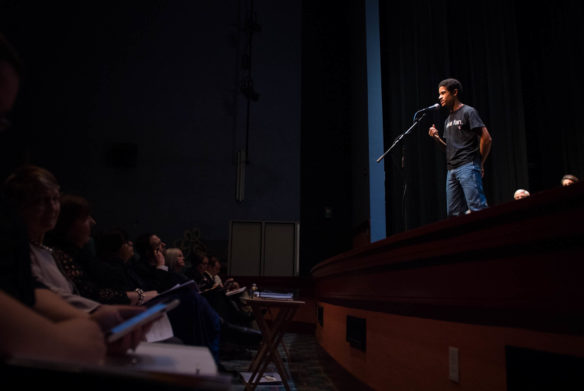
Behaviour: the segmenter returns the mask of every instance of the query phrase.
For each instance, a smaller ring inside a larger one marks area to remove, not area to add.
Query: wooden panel
[[[298,256],[299,224],[295,222],[261,221],[231,221],[230,226],[229,249],[229,274],[243,276],[295,276],[298,272]]]
[[[297,240],[297,229],[295,223],[287,222],[264,222],[264,253],[263,270],[262,275],[267,276],[294,276],[296,272]]]
[[[235,221],[231,223],[230,230],[229,265],[229,273],[232,275],[256,275],[260,274],[261,259],[262,227],[262,222],[239,222]]]
[[[584,337],[561,334],[554,334],[514,328],[486,326],[411,317],[337,306],[326,303],[316,303],[323,307],[324,328],[316,324],[316,336],[321,346],[342,366],[360,380],[377,390],[470,390],[474,391],[505,390],[507,382],[506,362],[505,355],[507,346],[522,347],[544,352],[551,352],[568,357],[584,357]],[[365,352],[351,347],[345,336],[345,323],[348,315],[367,319],[367,347]],[[459,349],[459,384],[449,380],[449,346]],[[571,368],[555,368],[554,372],[545,373],[548,378],[562,379]],[[574,376],[573,367],[569,375]],[[581,374],[581,368],[577,368],[577,373]]]

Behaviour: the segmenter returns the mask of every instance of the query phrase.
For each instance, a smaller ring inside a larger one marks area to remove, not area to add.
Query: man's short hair
[[[151,232],[146,232],[139,235],[134,242],[134,247],[137,254],[140,259],[145,260],[154,252],[150,243],[150,238],[155,234]]]
[[[446,87],[447,91],[454,92],[455,88],[457,90],[459,95],[461,94],[463,90],[462,85],[457,79],[452,78],[448,78],[443,80],[439,83],[438,87]]]

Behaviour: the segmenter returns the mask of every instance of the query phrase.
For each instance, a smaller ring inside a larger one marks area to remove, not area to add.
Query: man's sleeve
[[[481,129],[486,126],[480,117],[477,110],[475,109],[474,109],[469,112],[469,119],[468,117],[469,124],[469,128],[472,130],[479,132],[479,134],[481,133]]]

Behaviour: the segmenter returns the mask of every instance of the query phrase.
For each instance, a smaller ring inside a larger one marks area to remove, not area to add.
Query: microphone
[[[417,112],[418,113],[429,111],[436,109],[437,109],[441,106],[440,105],[439,103],[435,103],[435,104],[428,107],[422,109]]]
[[[419,114],[434,110],[439,108],[440,106],[439,102],[434,104],[428,107],[418,110],[414,115],[414,121],[418,115]]]

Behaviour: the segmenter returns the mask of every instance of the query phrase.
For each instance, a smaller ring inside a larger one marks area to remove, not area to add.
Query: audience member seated
[[[147,290],[150,288],[133,269],[134,247],[132,242],[124,230],[115,228],[110,230],[102,231],[97,233],[95,238],[97,259],[100,263],[99,271],[95,272],[95,276],[102,285],[109,282],[114,286],[131,290]],[[152,290],[157,294],[156,290]]]
[[[222,275],[222,266],[219,259],[213,255],[209,256],[206,252],[200,252],[193,254],[191,260],[191,267],[185,270],[185,275],[195,280],[199,285],[201,292],[219,288],[226,290],[230,290],[239,288],[239,284],[232,278],[228,278],[223,281]]]
[[[239,296],[232,296],[226,295],[226,290],[220,283],[220,281],[215,280],[210,268],[209,255],[205,252],[195,253],[193,264],[189,271],[189,276],[192,276],[199,286],[201,294],[206,298],[216,311],[231,322],[247,327],[255,328],[254,317],[248,305],[242,303]]]
[[[223,288],[227,291],[239,288],[239,283],[235,282],[233,278],[226,278],[224,282],[222,277],[224,274],[222,264],[217,256],[212,255],[208,257],[209,261],[207,270],[209,274],[210,274],[214,281],[214,286],[217,286]]]
[[[209,259],[205,252],[193,253],[191,259],[191,266],[185,270],[185,275],[194,280],[198,285],[201,292],[205,292],[211,289],[215,288],[215,282],[210,274],[208,273]]]
[[[149,285],[159,291],[164,291],[178,284],[188,281],[188,277],[170,270],[168,270],[165,259],[166,243],[161,240],[159,236],[153,233],[145,233],[138,236],[135,241],[135,248],[138,257],[133,260],[134,268],[140,277]]]
[[[514,199],[517,200],[529,197],[530,195],[530,194],[527,190],[523,189],[519,189],[515,191],[514,195]]]
[[[112,354],[124,353],[130,348],[135,348],[145,335],[146,329],[140,329],[116,343],[106,345],[103,332],[126,319],[143,311],[141,307],[101,305],[88,299],[73,297],[72,286],[66,285],[63,289],[63,294],[72,298],[73,307],[60,295],[49,290],[49,285],[67,281],[59,271],[50,251],[43,243],[45,234],[55,226],[60,208],[60,197],[59,186],[53,175],[45,169],[34,166],[26,166],[18,169],[5,180],[2,190],[2,205],[12,211],[10,218],[12,222],[2,219],[2,250],[2,291],[7,287],[9,292],[18,294],[12,297],[1,293],[2,305],[15,311],[12,315],[19,314],[22,318],[14,316],[2,317],[2,350],[7,356],[35,358],[50,358],[49,346],[54,346],[53,341],[40,341],[34,336],[28,341],[19,341],[30,332],[32,326],[42,336],[63,342],[63,346],[57,347],[53,352],[55,359],[77,359],[82,362],[103,360],[106,351]],[[5,236],[6,222],[15,230]],[[33,326],[28,324],[29,320],[39,322]],[[36,313],[28,310],[31,305]],[[21,328],[21,333],[13,334]],[[20,302],[14,299],[25,299]],[[5,284],[11,278],[11,283]]]
[[[246,313],[247,317],[253,319],[252,311],[253,311],[247,301],[250,297],[248,292],[245,288],[239,292],[236,292],[240,287],[239,283],[232,278],[225,278],[225,283],[220,275],[225,275],[224,271],[224,267],[220,260],[217,256],[211,255],[209,259],[208,273],[212,276],[216,286],[222,289],[230,300],[234,303],[240,311]],[[254,319],[250,325],[250,327],[258,328],[257,324]]]
[[[209,255],[209,264],[207,270],[208,274],[213,278],[215,286],[219,287],[224,289],[226,293],[232,292],[236,290],[240,289],[240,285],[234,278],[230,277],[226,277],[226,268],[225,266],[218,257],[214,255]],[[246,293],[244,290],[242,293]]]
[[[563,176],[561,180],[561,185],[564,186],[569,186],[579,181],[579,178],[575,176],[570,174],[567,174]]]
[[[181,249],[179,248],[167,248],[164,254],[165,258],[165,263],[169,271],[184,275],[185,265],[185,258]]]

